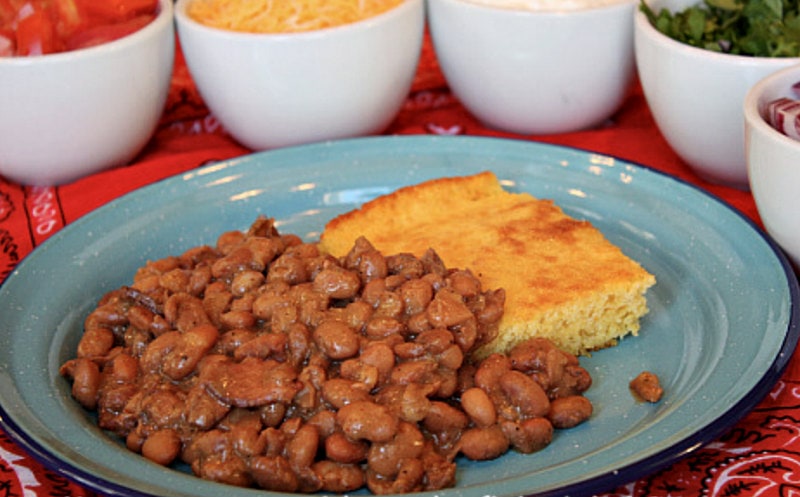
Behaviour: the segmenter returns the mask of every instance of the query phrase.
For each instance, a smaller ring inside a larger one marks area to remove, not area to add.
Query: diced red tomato
[[[99,20],[111,21],[124,20],[132,18],[142,14],[155,12],[157,5],[157,0],[77,0],[81,3],[81,8],[91,17],[97,18]]]
[[[55,27],[48,12],[40,9],[35,9],[30,13],[21,18],[17,21],[16,38],[16,46],[17,54],[22,56],[33,55],[42,55],[56,52],[58,48],[55,33]]]
[[[82,29],[66,40],[66,44],[67,50],[74,50],[94,46],[120,38],[137,31],[152,21],[154,15],[140,15],[124,22],[120,22],[109,24],[92,26],[86,29]]]
[[[42,54],[88,47],[111,41],[127,35],[141,28],[153,20],[157,12],[158,0],[0,0],[0,56],[18,56]]]
[[[81,29],[88,24],[88,20],[87,15],[79,10],[75,0],[52,0],[52,10],[54,14],[54,18],[56,25],[56,33],[61,39],[65,39],[71,36],[77,31]]]

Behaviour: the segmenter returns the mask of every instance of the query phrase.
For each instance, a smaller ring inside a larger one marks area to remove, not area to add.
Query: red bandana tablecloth
[[[56,187],[25,187],[0,178],[0,283],[27,254],[57,231],[84,214],[132,190],[205,164],[251,152],[233,141],[205,107],[178,52],[169,99],[160,126],[148,146],[131,165],[86,177],[73,183]],[[784,375],[762,402],[725,435],[664,470],[610,491],[598,488],[610,496],[741,496],[780,497],[800,494],[800,358],[796,354]],[[675,155],[657,129],[638,84],[634,82],[622,108],[611,119],[596,128],[578,132],[544,136],[520,136],[488,129],[469,114],[447,88],[429,43],[425,44],[413,90],[386,134],[458,134],[502,137],[564,145],[610,155],[657,169],[695,185],[720,198],[760,225],[753,198],[750,193],[703,182]],[[93,496],[92,492],[37,463],[0,430],[0,497],[63,496]]]

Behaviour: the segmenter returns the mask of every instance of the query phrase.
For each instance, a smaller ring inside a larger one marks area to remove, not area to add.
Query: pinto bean
[[[159,279],[159,285],[172,293],[180,293],[187,292],[190,276],[190,272],[182,268],[174,268],[162,274]]]
[[[381,253],[377,251],[365,237],[359,236],[355,241],[353,246],[344,259],[344,266],[350,269],[354,269],[358,271],[360,276],[364,282],[369,282],[373,280],[385,278],[388,273],[388,266],[386,260]]]
[[[363,441],[355,441],[348,439],[342,432],[335,432],[326,438],[324,443],[325,453],[329,460],[350,465],[366,460],[368,453],[369,445]]]
[[[418,278],[405,281],[399,288],[399,293],[403,301],[405,313],[411,315],[424,312],[433,297],[433,289],[429,282]]]
[[[310,273],[304,260],[299,257],[287,253],[277,258],[270,267],[267,276],[267,281],[282,281],[292,285],[304,283],[310,280]]]
[[[263,489],[279,492],[295,492],[300,488],[300,483],[298,478],[287,459],[279,456],[261,456],[250,459],[250,471],[256,483]]]
[[[122,352],[113,358],[103,371],[106,377],[105,382],[122,383],[133,383],[137,379],[139,372],[139,361],[127,353]]]
[[[446,279],[449,285],[455,292],[464,297],[469,298],[473,298],[479,295],[481,291],[481,282],[468,270],[455,270],[448,275]]]
[[[249,237],[244,241],[244,245],[249,249],[252,261],[250,266],[259,271],[265,270],[266,266],[287,248],[286,241],[278,237]]]
[[[546,418],[531,418],[517,422],[515,421],[505,420],[500,423],[501,428],[515,450],[526,454],[535,452],[544,448],[551,443],[554,429],[553,424]]]
[[[333,359],[337,360],[346,359],[354,356],[358,353],[360,344],[358,337],[354,331],[344,322],[333,320],[326,320],[319,324],[313,332],[314,341],[324,354]]]
[[[365,471],[358,465],[325,460],[315,462],[312,468],[315,473],[318,474],[322,482],[322,489],[320,490],[341,494],[354,491],[364,486],[366,479]]]
[[[550,409],[550,402],[546,393],[538,383],[528,376],[518,371],[508,371],[499,378],[499,385],[502,391],[507,397],[512,405],[516,406],[522,416],[528,418],[546,416]]]
[[[444,288],[437,292],[426,311],[428,319],[434,327],[448,327],[457,325],[471,319],[475,319],[473,314],[466,305],[463,300],[462,296],[447,288]]]
[[[334,299],[346,299],[353,298],[357,293],[361,287],[361,279],[356,272],[339,268],[329,267],[319,272],[313,282],[313,286],[315,290],[327,295]]]
[[[340,372],[343,378],[363,384],[370,391],[377,385],[380,378],[380,373],[377,367],[365,363],[358,359],[349,359],[341,363]]]
[[[177,337],[175,345],[159,357],[161,364],[162,373],[174,380],[180,380],[193,373],[200,361],[215,344],[219,335],[217,328],[210,324],[205,324],[190,329]]]
[[[172,429],[161,429],[150,434],[144,441],[141,447],[141,452],[144,457],[159,464],[166,466],[170,464],[176,459],[180,452],[181,448],[181,441],[177,432]]]
[[[474,460],[485,460],[494,459],[505,453],[509,449],[510,443],[508,438],[497,424],[486,427],[479,428],[479,427],[468,429],[462,434],[460,444],[460,451],[468,458]]]
[[[495,353],[488,356],[482,361],[474,375],[474,384],[488,392],[491,392],[499,387],[500,378],[507,372],[511,371],[512,367],[512,363],[507,356]]]
[[[256,323],[256,318],[250,310],[231,310],[230,311],[219,314],[218,319],[220,327],[226,330],[231,329],[249,329],[254,327]]]
[[[155,319],[156,313],[145,307],[140,305],[133,305],[128,310],[127,314],[128,320],[131,326],[145,330],[149,330],[152,324]]]
[[[326,402],[338,409],[354,402],[368,401],[369,397],[368,391],[363,388],[359,388],[358,383],[341,378],[335,378],[327,381],[322,385],[322,395]]]
[[[653,373],[648,371],[644,371],[632,380],[629,385],[631,391],[636,399],[654,403],[659,401],[663,394],[663,389],[660,384],[659,378]]]
[[[61,368],[73,379],[72,388],[72,395],[81,405],[90,410],[95,409],[97,405],[101,378],[100,367],[93,361],[86,358],[78,358],[69,362]]]
[[[390,440],[372,444],[368,452],[367,463],[370,470],[387,477],[396,477],[399,473],[404,462],[411,459],[416,459],[421,455],[424,448],[424,436],[416,425],[406,422],[401,422],[398,426],[396,433]]]
[[[424,427],[432,432],[438,433],[442,433],[450,431],[459,432],[468,426],[469,420],[467,416],[464,412],[449,404],[441,401],[432,401],[429,411],[423,421]]]
[[[77,357],[82,358],[94,358],[103,356],[109,352],[115,343],[114,333],[109,328],[101,327],[95,327],[86,329],[79,342],[77,350]]]
[[[399,419],[385,407],[369,401],[355,401],[340,408],[336,415],[337,424],[350,439],[357,440],[367,440],[371,442],[385,442],[391,440],[397,431],[399,423]]]
[[[205,324],[210,324],[211,322],[205,311],[202,301],[196,297],[186,293],[181,293],[170,296],[167,300],[164,307],[165,317],[177,330],[184,331]]]
[[[286,445],[285,452],[292,467],[296,470],[311,467],[316,457],[320,442],[319,434],[316,427],[310,424],[303,424],[289,440]]]
[[[555,399],[550,403],[550,408],[547,416],[555,427],[562,429],[570,428],[582,423],[591,417],[593,411],[593,407],[591,401],[585,397],[577,395]]]
[[[476,425],[483,427],[495,424],[497,417],[497,413],[495,407],[488,394],[483,390],[474,386],[461,394],[461,405],[465,412]]]
[[[377,339],[385,338],[395,335],[401,335],[404,330],[404,326],[403,323],[394,318],[377,315],[373,315],[367,323],[366,326],[365,333],[368,338]]]

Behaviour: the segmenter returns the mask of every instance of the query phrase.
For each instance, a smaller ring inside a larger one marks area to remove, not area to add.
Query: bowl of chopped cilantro
[[[675,152],[700,176],[708,181],[744,189],[749,188],[744,149],[744,130],[743,103],[746,92],[757,82],[771,73],[800,62],[800,14],[797,0],[640,0],[634,23],[634,39],[637,70],[644,94],[659,129]]]

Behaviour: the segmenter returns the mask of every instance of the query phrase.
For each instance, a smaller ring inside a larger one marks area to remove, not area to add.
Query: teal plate
[[[644,477],[713,440],[753,408],[776,383],[798,341],[798,282],[785,257],[766,235],[728,206],[696,188],[649,169],[607,156],[531,142],[461,137],[379,137],[340,141],[266,152],[219,163],[162,181],[124,196],[72,223],[27,257],[0,288],[0,335],[5,345],[0,350],[0,425],[23,447],[49,467],[93,489],[110,495],[203,497],[272,495],[265,491],[227,487],[193,477],[182,468],[162,468],[129,451],[95,427],[93,419],[71,399],[67,382],[58,375],[58,366],[73,355],[85,316],[105,292],[126,284],[145,261],[178,254],[191,247],[214,242],[222,231],[246,228],[260,213],[277,218],[281,231],[316,240],[326,221],[376,196],[426,179],[494,170],[508,189],[555,200],[568,214],[594,223],[607,237],[656,276],[658,282],[647,294],[651,311],[643,320],[641,333],[581,361],[595,379],[588,394],[597,409],[591,421],[576,428],[557,432],[551,446],[533,455],[509,454],[488,462],[459,461],[457,487],[425,495],[430,497],[552,495],[589,495]],[[628,390],[628,381],[645,369],[659,374],[666,396],[657,404],[637,403]]]

